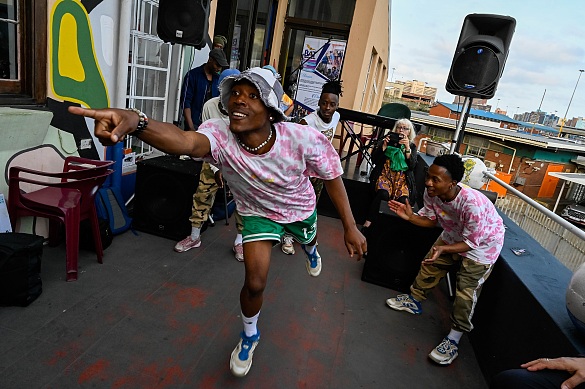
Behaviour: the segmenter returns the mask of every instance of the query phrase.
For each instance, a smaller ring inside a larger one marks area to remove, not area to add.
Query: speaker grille
[[[499,77],[499,61],[498,57],[494,51],[488,47],[484,46],[473,46],[464,50],[454,61],[452,73],[452,81],[457,89],[483,94],[495,87]]]
[[[207,36],[209,9],[209,4],[207,0],[160,0],[159,7],[157,25],[157,34],[164,42],[178,43],[193,46],[198,49],[204,47],[206,43],[205,40]]]
[[[190,233],[191,225],[189,221],[192,205],[192,197],[197,188],[200,169],[202,163],[190,160],[183,161],[173,156],[162,156],[138,163],[136,186],[136,191],[133,226],[137,230],[176,240],[182,239]]]

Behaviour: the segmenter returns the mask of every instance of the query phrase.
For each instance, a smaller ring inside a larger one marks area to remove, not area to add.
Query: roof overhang
[[[553,172],[552,172],[547,173],[551,176],[570,182],[582,185],[585,185],[585,173],[573,173]]]
[[[471,133],[497,139],[503,141],[510,141],[535,146],[546,149],[571,151],[578,153],[585,153],[585,145],[574,144],[559,138],[549,138],[523,133],[518,133],[517,131],[496,127],[491,127],[475,123],[467,122],[465,129],[465,133]],[[457,119],[441,117],[413,112],[410,120],[416,123],[449,129],[456,130]]]

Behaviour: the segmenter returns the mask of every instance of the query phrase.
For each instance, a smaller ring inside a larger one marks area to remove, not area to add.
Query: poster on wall
[[[331,40],[310,36],[306,36],[301,56],[301,62],[303,66],[298,75],[294,99],[296,107],[295,116],[303,116],[317,109],[322,86],[327,82],[331,80],[339,80],[343,64],[346,46],[347,42],[342,40]]]
[[[240,43],[241,25],[235,25],[234,28],[233,37],[231,47],[232,47],[230,57],[230,69],[238,69],[240,64],[240,58],[239,47]]]

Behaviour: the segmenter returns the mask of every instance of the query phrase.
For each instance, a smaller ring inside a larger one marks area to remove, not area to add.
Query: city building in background
[[[384,102],[400,102],[405,104],[414,110],[418,110],[427,111],[435,103],[437,91],[437,88],[429,86],[427,82],[415,80],[411,80],[407,81],[402,81],[386,82],[384,97]]]
[[[471,108],[472,108],[484,111],[491,111],[492,106],[488,104],[488,100],[486,99],[482,99],[474,98],[473,100],[472,98]],[[462,96],[455,96],[454,99],[453,104],[459,105],[463,105],[464,99],[466,99]],[[502,113],[498,111],[500,109],[496,107],[496,113]]]

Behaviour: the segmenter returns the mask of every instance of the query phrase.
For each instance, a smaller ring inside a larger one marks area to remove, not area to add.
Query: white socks
[[[250,318],[246,317],[242,312],[242,319],[244,327],[244,331],[247,337],[255,336],[254,335],[258,333],[257,328],[257,322],[260,312],[257,313],[257,314]]]
[[[191,236],[191,240],[195,240],[199,238],[200,237],[200,233],[201,229],[200,228],[192,227]]]
[[[236,236],[234,243],[234,246],[238,244],[242,244],[242,234],[240,233],[239,232]]]
[[[454,330],[455,329],[451,329],[449,334],[446,336],[450,339],[454,341],[455,341],[458,345],[463,334],[463,332]]]

